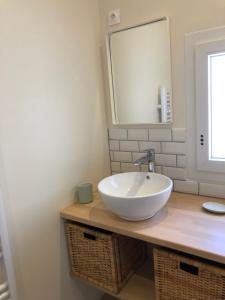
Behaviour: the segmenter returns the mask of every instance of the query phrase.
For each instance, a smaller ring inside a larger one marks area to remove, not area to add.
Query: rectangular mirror
[[[114,124],[147,124],[170,123],[172,122],[171,62],[170,51],[170,44],[169,21],[166,17],[151,22],[113,32],[108,34],[108,60],[109,74],[111,93],[111,101],[112,119]]]

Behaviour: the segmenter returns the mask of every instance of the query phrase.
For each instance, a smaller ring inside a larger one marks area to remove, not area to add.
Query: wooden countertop
[[[97,193],[94,202],[87,204],[75,204],[66,208],[61,211],[61,217],[65,219],[71,220],[86,224],[142,240],[158,245],[181,251],[198,256],[221,263],[225,264],[225,215],[215,215],[204,211],[201,207],[202,203],[209,201],[216,201],[225,204],[225,200],[180,193],[172,193],[167,205],[152,218],[148,220],[139,222],[131,222],[120,219],[105,207]]]

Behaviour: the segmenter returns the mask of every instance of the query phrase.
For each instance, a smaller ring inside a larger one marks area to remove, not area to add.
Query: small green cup
[[[89,203],[93,201],[93,185],[90,183],[81,183],[77,185],[76,190],[78,200],[80,204],[85,204]]]

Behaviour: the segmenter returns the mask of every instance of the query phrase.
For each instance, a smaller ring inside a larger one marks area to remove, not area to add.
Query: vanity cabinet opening
[[[142,266],[146,259],[146,243],[132,238],[123,236],[118,234],[73,222],[66,222],[65,225],[71,268],[71,275],[78,277],[110,293],[117,294],[123,287],[140,266]]]

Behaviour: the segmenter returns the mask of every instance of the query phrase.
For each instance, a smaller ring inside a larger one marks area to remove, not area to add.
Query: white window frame
[[[225,162],[211,161],[208,158],[208,75],[208,55],[217,52],[225,51],[225,27],[220,27],[199,32],[187,34],[185,40],[185,59],[186,81],[186,93],[187,97],[186,101],[187,105],[187,151],[188,165],[187,169],[189,178],[211,182],[220,182],[224,183],[225,179]],[[201,133],[204,137],[204,145],[201,145]]]

